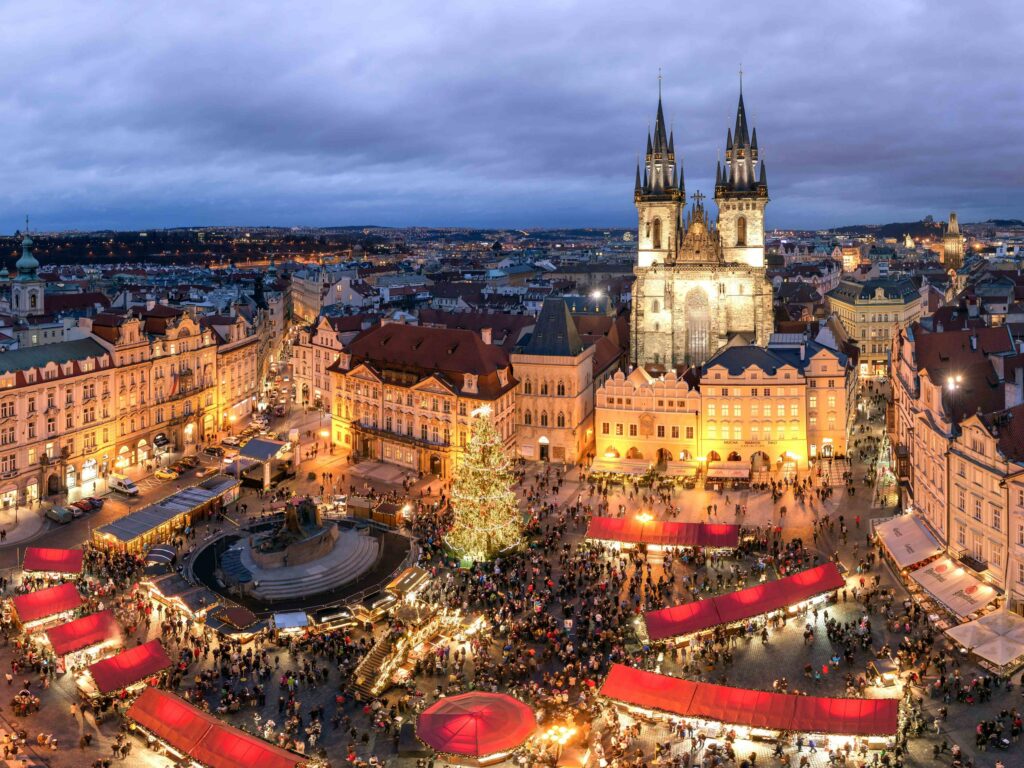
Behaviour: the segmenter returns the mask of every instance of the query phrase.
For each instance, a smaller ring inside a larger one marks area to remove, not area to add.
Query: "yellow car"
[[[163,480],[174,480],[178,478],[179,474],[171,468],[159,468],[154,474],[156,478]]]

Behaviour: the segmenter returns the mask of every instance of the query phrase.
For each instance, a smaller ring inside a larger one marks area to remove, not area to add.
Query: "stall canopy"
[[[600,540],[634,544],[650,544],[666,546],[707,547],[734,548],[738,546],[739,527],[735,525],[694,523],[685,523],[653,520],[645,522],[633,517],[614,518],[610,517],[592,517],[588,526],[587,538]]]
[[[524,703],[508,695],[484,692],[472,692],[440,699],[420,714],[417,721],[417,735],[426,744],[441,753],[477,757],[482,757],[508,751],[519,746],[536,730],[537,722],[533,711]]]
[[[173,562],[176,556],[176,551],[174,547],[168,544],[164,544],[151,548],[146,557],[146,563],[166,564],[168,565]]]
[[[210,768],[295,768],[303,762],[304,758],[223,723],[213,716],[201,711],[174,695],[154,688],[147,688],[133,703],[126,713],[129,718],[180,752]]]
[[[601,689],[602,696],[630,705],[677,715],[741,726],[802,733],[860,736],[895,735],[898,727],[898,699],[839,699],[764,692],[690,681],[619,665],[613,665]]]
[[[30,547],[26,549],[22,570],[36,572],[44,572],[70,574],[78,574],[82,573],[84,552],[79,549],[58,549],[50,548]]]
[[[913,514],[898,516],[875,525],[875,531],[885,547],[901,569],[914,565],[930,558],[942,551],[921,520]]]
[[[977,656],[999,667],[1006,666],[1024,657],[1024,617],[1002,609],[986,615],[979,619],[949,629],[945,633],[962,646],[970,649]]]
[[[301,629],[309,626],[309,619],[307,614],[303,611],[298,611],[294,612],[284,612],[273,614],[274,625],[280,630],[291,629]]]
[[[159,640],[155,639],[114,656],[92,664],[88,669],[101,694],[109,694],[129,686],[168,668],[172,663]]]
[[[949,557],[942,557],[923,567],[911,572],[910,577],[928,593],[959,617],[966,617],[988,605],[996,596],[995,589],[985,584],[969,572],[965,567],[953,562]]]
[[[740,591],[704,600],[649,612],[644,615],[649,637],[653,640],[658,640],[685,635],[709,629],[715,626],[749,619],[762,614],[785,608],[816,596],[842,588],[845,582],[836,565],[830,562],[774,581],[762,583]]]
[[[22,623],[32,622],[72,610],[81,606],[82,601],[75,584],[66,583],[52,587],[12,598],[12,602],[18,617]]]
[[[61,656],[120,637],[120,631],[112,611],[104,610],[47,630],[46,634],[55,654]]]
[[[709,466],[707,474],[709,479],[749,479],[751,472],[751,464],[726,462],[724,463],[717,463],[713,466]]]

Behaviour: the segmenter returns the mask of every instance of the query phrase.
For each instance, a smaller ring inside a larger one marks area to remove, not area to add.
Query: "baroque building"
[[[677,167],[673,132],[667,132],[660,95],[653,135],[649,134],[643,171],[637,166],[634,197],[638,213],[638,252],[632,298],[631,358],[634,365],[666,370],[681,365],[700,365],[732,339],[762,345],[767,343],[773,328],[772,287],[765,275],[764,234],[764,213],[768,198],[766,172],[759,155],[756,131],[749,133],[741,91],[734,129],[727,132],[725,165],[718,165],[714,198],[718,208],[717,221],[712,225],[699,192],[693,195],[693,205],[684,219],[686,196],[681,161]]]

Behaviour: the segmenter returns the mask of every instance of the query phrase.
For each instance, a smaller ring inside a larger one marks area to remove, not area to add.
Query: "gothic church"
[[[756,129],[749,135],[741,89],[734,129],[727,134],[724,167],[718,163],[714,199],[719,213],[713,225],[703,205],[704,196],[698,192],[692,196],[693,203],[685,217],[686,195],[681,161],[677,170],[673,133],[667,133],[660,94],[653,136],[649,132],[644,168],[637,167],[634,196],[639,218],[638,253],[632,296],[631,355],[633,364],[652,370],[665,370],[684,365],[700,365],[727,343],[767,344],[773,328],[772,286],[765,276],[764,237],[764,214],[768,199],[765,165],[759,159]]]

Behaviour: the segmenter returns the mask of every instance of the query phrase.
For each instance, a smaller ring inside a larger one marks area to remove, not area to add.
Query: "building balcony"
[[[390,431],[383,429],[361,424],[358,422],[353,422],[353,430],[358,433],[385,438],[407,445],[437,450],[438,449],[447,449],[451,447],[450,442],[425,440],[419,437]]]
[[[975,572],[982,573],[988,569],[988,564],[986,560],[976,556],[971,552],[965,549],[956,551],[955,556],[958,561]]]

